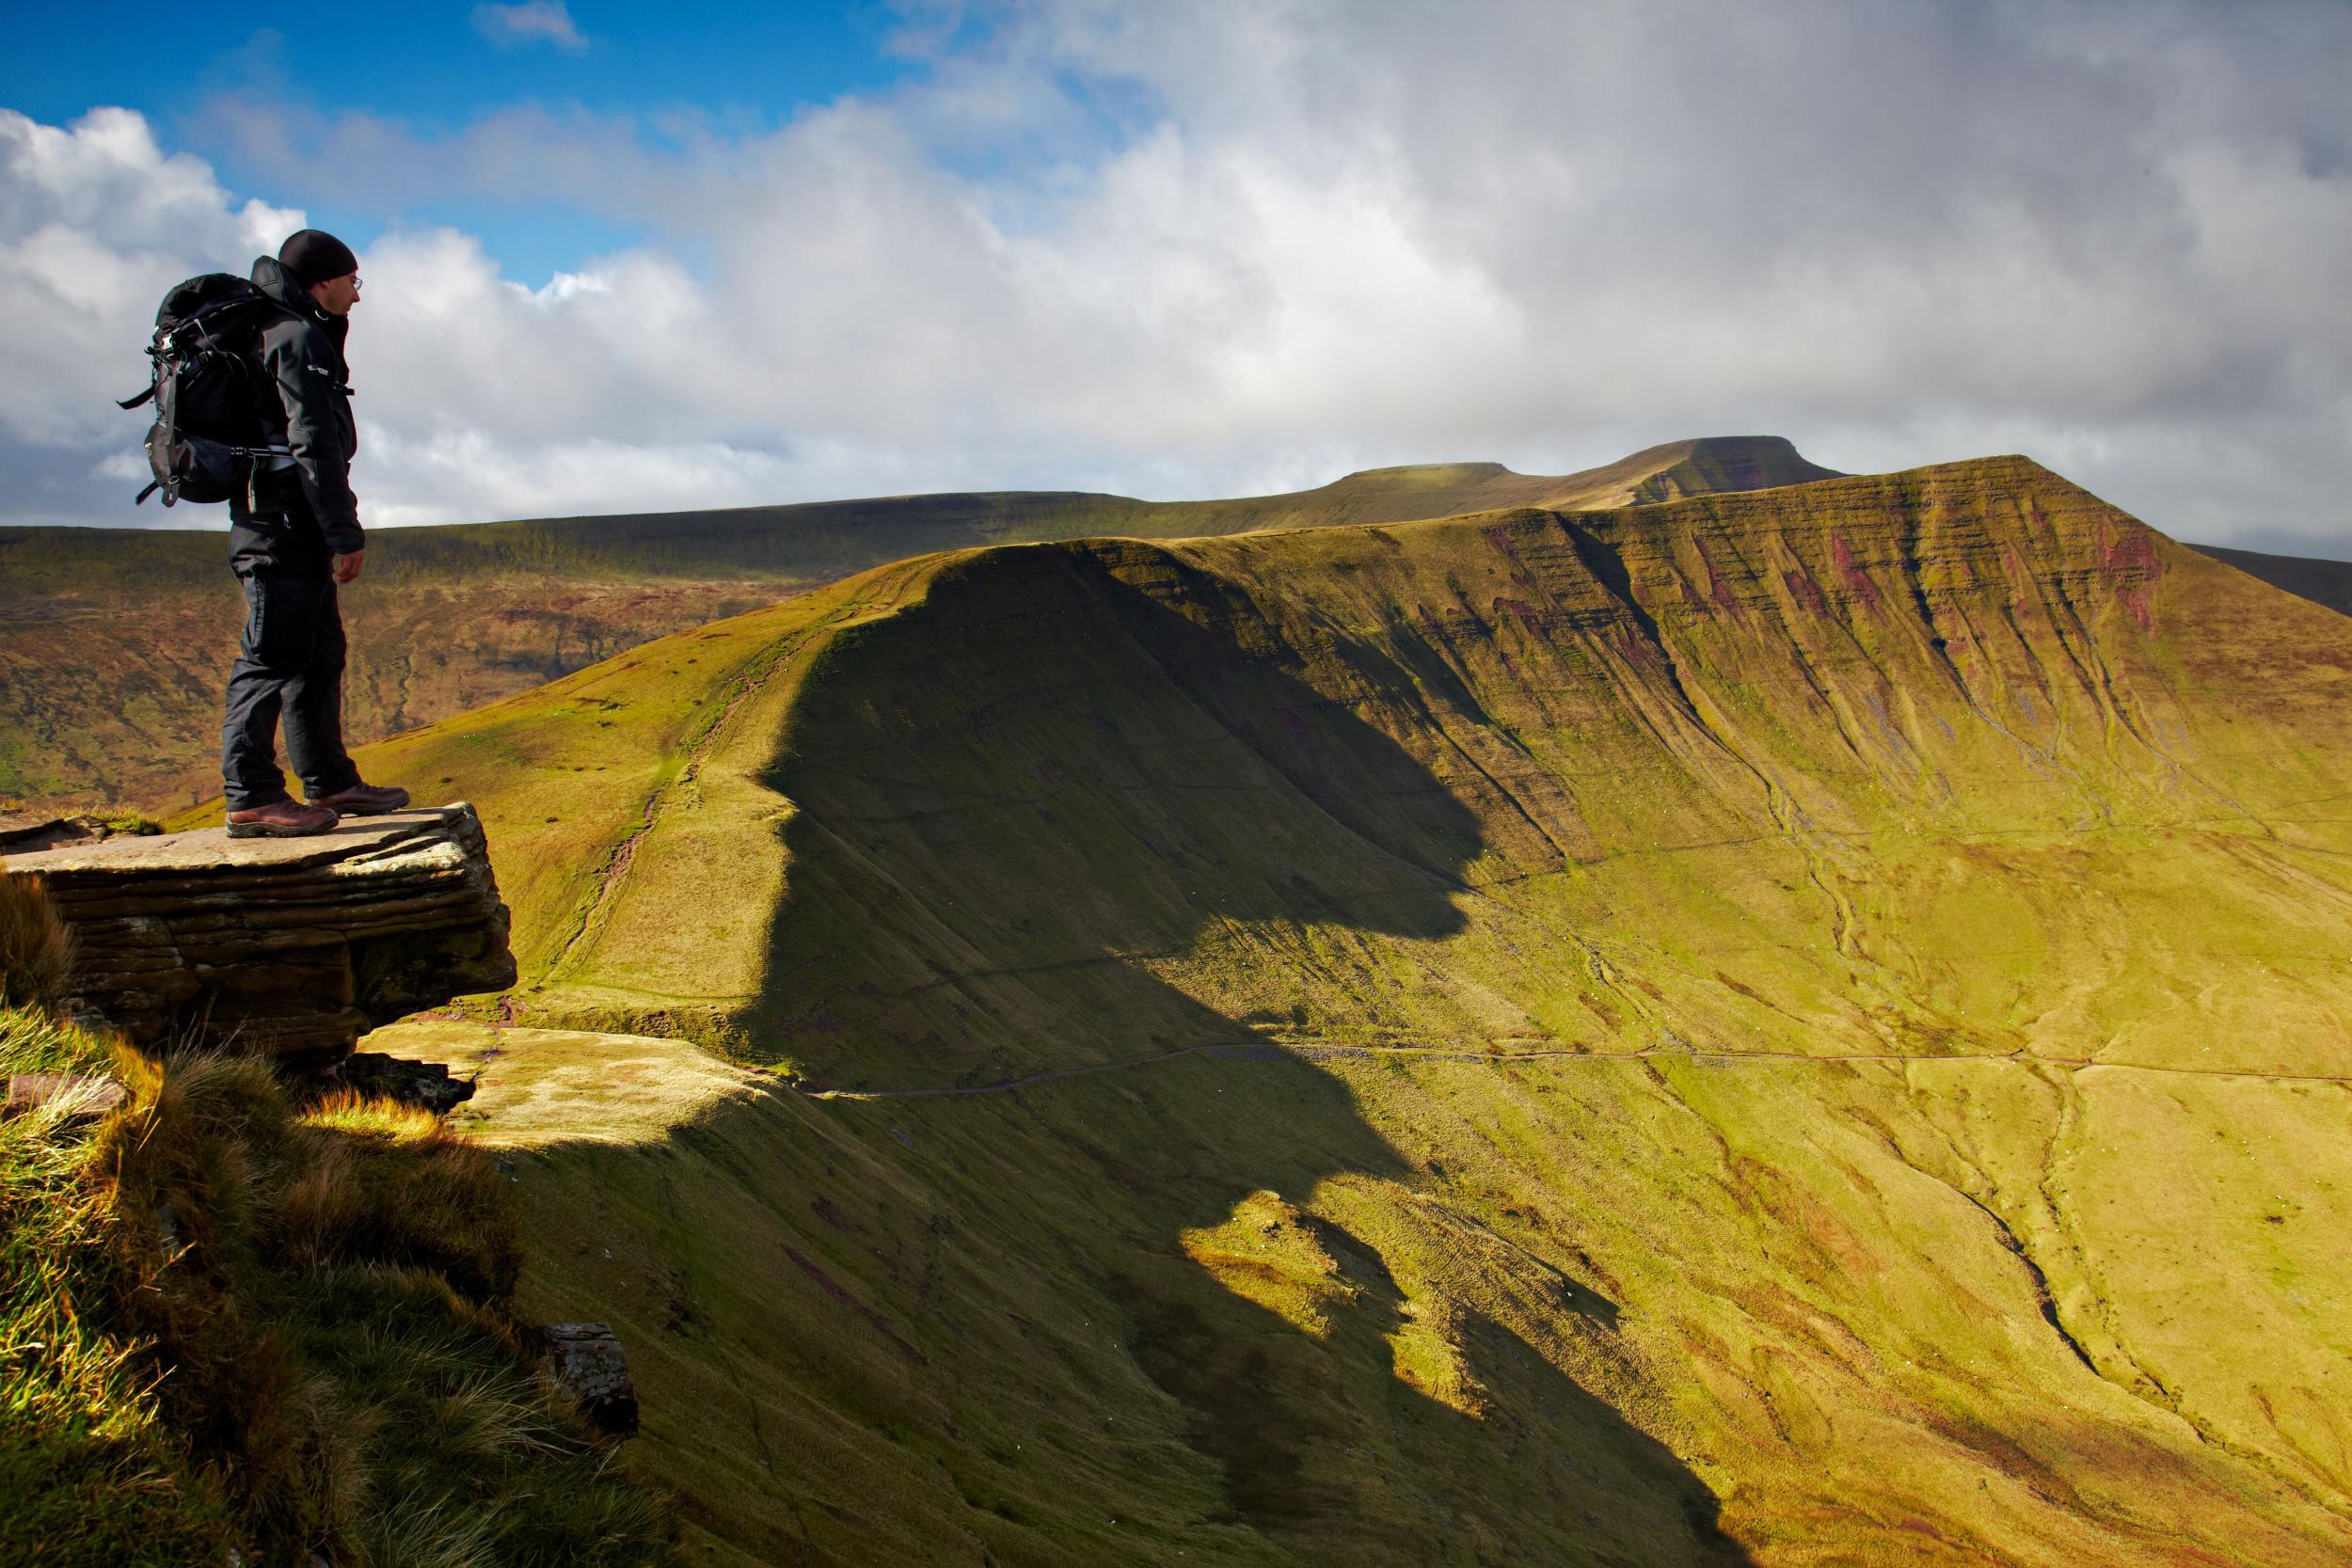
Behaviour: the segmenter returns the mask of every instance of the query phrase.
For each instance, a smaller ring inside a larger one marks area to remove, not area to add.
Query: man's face
[[[357,273],[310,285],[309,291],[323,311],[335,316],[347,316],[359,300],[361,280]]]

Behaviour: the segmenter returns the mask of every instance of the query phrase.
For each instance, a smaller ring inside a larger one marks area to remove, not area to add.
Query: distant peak
[[[1434,489],[1478,483],[1514,476],[1513,470],[1496,462],[1466,462],[1401,465],[1353,471],[1326,488]]]
[[[1684,462],[1725,470],[1749,469],[1760,474],[1788,474],[1774,483],[1803,483],[1817,479],[1841,477],[1841,472],[1815,464],[1804,457],[1788,437],[1764,435],[1695,437],[1663,444],[1635,453],[1624,461],[1629,464],[1650,463],[1661,469]]]
[[[1574,495],[1585,504],[1643,504],[1700,493],[1769,488],[1844,476],[1804,457],[1789,439],[1781,436],[1743,435],[1687,438],[1653,446],[1595,469],[1555,477],[1523,474],[1496,462],[1427,463],[1377,467],[1352,472],[1313,493],[1363,501],[1375,497],[1449,499],[1457,506],[1531,503]]]
[[[1611,469],[1633,481],[1629,499],[1635,505],[1661,501],[1691,494],[1763,489],[1842,477],[1841,472],[1811,462],[1803,456],[1787,437],[1775,436],[1734,436],[1692,438],[1663,444],[1633,454]]]

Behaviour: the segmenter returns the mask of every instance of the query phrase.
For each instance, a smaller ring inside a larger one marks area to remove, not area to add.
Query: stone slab
[[[181,874],[215,875],[308,869],[370,856],[420,838],[444,838],[465,823],[480,837],[471,806],[459,801],[447,806],[414,808],[379,816],[344,818],[326,833],[307,837],[230,839],[221,826],[168,834],[115,837],[4,857],[6,870],[68,878],[117,878]]]
[[[121,1085],[108,1078],[64,1074],[26,1073],[10,1075],[6,1082],[5,1101],[0,1102],[0,1116],[11,1117],[53,1104],[62,1109],[65,1120],[77,1121],[102,1117],[122,1102],[126,1092]]]
[[[75,939],[75,956],[62,1003],[77,1020],[124,1033],[135,1044],[187,1040],[262,1053],[299,1053],[308,1066],[328,1066],[347,1053],[360,1031],[463,994],[500,990],[515,980],[507,921],[478,816],[460,803],[346,820],[326,833],[305,838],[230,840],[220,828],[146,837],[120,837],[0,857],[0,873],[35,876]]]
[[[0,854],[29,853],[48,849],[59,845],[88,840],[96,836],[72,820],[47,814],[9,811],[0,813]]]

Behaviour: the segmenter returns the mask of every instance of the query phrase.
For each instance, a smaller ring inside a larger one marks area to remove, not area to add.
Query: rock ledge
[[[221,829],[73,844],[0,861],[7,873],[38,876],[75,940],[64,1009],[83,1022],[121,1031],[141,1046],[176,1036],[323,1067],[345,1056],[363,1031],[460,995],[504,989],[516,975],[507,942],[508,912],[500,897],[480,821],[470,805],[462,803],[345,820],[328,833],[308,838],[230,840]]]

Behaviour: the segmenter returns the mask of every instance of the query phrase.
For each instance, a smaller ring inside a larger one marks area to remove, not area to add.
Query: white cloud
[[[477,4],[471,16],[474,27],[501,44],[544,42],[569,53],[584,51],[587,42],[570,16],[565,0],[525,0],[518,4]]]
[[[367,250],[352,352],[368,432],[358,474],[366,514],[383,522],[784,500],[935,488],[1080,487],[1198,497],[1320,482],[1352,466],[1486,456],[1556,472],[1686,434],[1778,431],[1830,465],[1864,469],[2022,449],[2183,536],[2352,555],[2352,112],[2330,66],[2352,55],[2352,11],[2318,7],[1830,5],[1500,5],[1444,11],[1402,0],[1212,0],[1174,8],[1038,0],[887,98],[842,101],[752,134],[675,118],[659,130],[572,110],[512,109],[433,139],[392,122],[224,99],[209,119],[283,190],[373,191],[391,211],[441,197],[570,204],[648,237],[524,289],[467,233],[398,229]],[[254,250],[299,219],[230,198],[200,162],[162,153],[137,117],[110,112],[63,130],[0,119],[0,347],[67,373],[112,353],[126,388],[161,285]],[[40,383],[0,389],[0,440],[92,446],[112,408]]]
[[[113,401],[145,386],[149,366],[143,353],[160,299],[169,285],[199,273],[244,265],[302,224],[302,214],[250,200],[239,203],[218,185],[205,163],[184,154],[164,155],[141,117],[120,110],[96,110],[68,129],[41,125],[13,111],[0,110],[0,435],[46,446],[86,446],[138,435]]]

